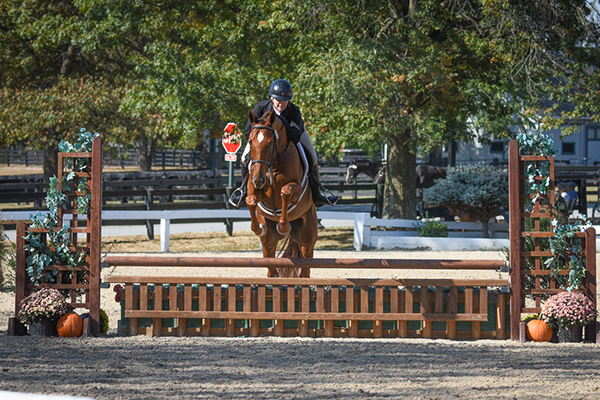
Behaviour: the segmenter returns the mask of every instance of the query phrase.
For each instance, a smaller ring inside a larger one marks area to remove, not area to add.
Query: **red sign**
[[[235,123],[228,123],[224,130],[222,143],[227,153],[234,154],[239,150],[242,144],[242,134],[239,129]]]
[[[235,154],[228,153],[224,155],[225,162],[226,161],[234,162],[237,161],[237,155]]]

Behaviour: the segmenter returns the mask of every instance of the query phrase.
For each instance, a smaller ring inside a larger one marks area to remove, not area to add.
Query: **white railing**
[[[493,239],[482,239],[482,224],[467,222],[443,222],[448,225],[450,238],[427,238],[417,237],[416,225],[419,221],[412,220],[396,220],[371,218],[369,213],[318,211],[316,216],[322,220],[335,220],[352,221],[354,229],[353,246],[358,251],[370,247],[381,249],[391,249],[395,248],[408,249],[457,250],[470,249],[497,249],[509,246],[506,237],[506,224],[490,224]],[[171,220],[208,219],[222,218],[249,219],[249,213],[247,209],[236,210],[226,209],[215,210],[199,209],[189,210],[154,210],[102,211],[102,220],[136,220],[140,221],[151,220],[160,220],[160,229],[161,251],[168,252],[170,245],[170,226]],[[24,211],[5,211],[0,213],[0,219],[8,221],[20,221],[29,219],[32,212]],[[378,227],[404,228],[402,231],[382,231],[374,229]],[[70,215],[65,215],[65,222],[70,220]]]

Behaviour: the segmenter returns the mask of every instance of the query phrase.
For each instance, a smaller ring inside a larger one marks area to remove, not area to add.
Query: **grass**
[[[169,252],[232,251],[260,251],[259,239],[250,231],[234,231],[233,235],[229,236],[224,232],[207,232],[171,234]],[[102,253],[150,252],[160,252],[160,238],[157,234],[153,240],[148,240],[146,235],[137,235],[133,236],[105,237],[102,241]],[[327,228],[319,230],[319,235],[315,249],[328,250],[353,250],[353,227],[340,227],[338,228]]]

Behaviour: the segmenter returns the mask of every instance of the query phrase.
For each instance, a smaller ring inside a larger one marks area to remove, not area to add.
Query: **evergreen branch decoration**
[[[576,233],[583,232],[591,225],[584,217],[571,224],[560,224],[556,218],[552,222],[554,234],[549,239],[549,245],[552,256],[544,261],[544,265],[551,271],[551,275],[559,285],[570,291],[581,288],[586,271],[586,261],[581,238],[577,237]],[[532,199],[532,204],[539,200],[540,196],[549,193],[550,181],[550,161],[530,162],[525,169],[525,178],[528,185],[525,189],[528,194],[535,193]],[[552,137],[536,132],[520,133],[517,137],[519,144],[519,154],[524,155],[536,155],[553,157],[558,151],[554,149]],[[565,275],[560,275],[560,271],[566,269],[568,264],[569,271],[568,279]],[[557,201],[555,207],[558,212],[563,205]]]
[[[550,247],[553,257],[545,261],[545,265],[550,268],[552,277],[556,278],[557,282],[566,287],[568,291],[581,288],[586,271],[586,262],[582,244],[582,239],[577,237],[576,233],[585,231],[592,224],[583,220],[577,220],[572,224],[559,224],[556,219],[551,222],[555,228],[554,234],[549,241]],[[565,278],[559,275],[559,271],[565,270],[568,261],[569,268],[568,285]]]
[[[531,200],[531,204],[535,204],[539,200],[540,196],[548,194],[550,183],[549,169],[550,164],[547,160],[540,162],[532,162],[527,165],[524,172],[526,181],[530,185],[526,187],[526,194],[535,194]],[[553,139],[549,136],[543,135],[539,132],[529,132],[527,133],[522,133],[517,136],[517,140],[519,143],[519,151],[521,155],[529,155],[554,156],[557,152],[553,147]]]
[[[74,245],[70,234],[68,225],[59,228],[59,210],[64,209],[66,197],[64,193],[73,186],[76,174],[73,170],[75,165],[73,158],[65,157],[63,168],[69,169],[60,182],[56,176],[50,178],[49,187],[45,201],[49,211],[47,219],[43,217],[41,213],[31,214],[32,227],[48,229],[48,235],[49,243],[45,244],[41,239],[41,234],[29,232],[25,238],[25,249],[29,255],[26,260],[28,274],[32,283],[37,286],[41,283],[44,268],[50,265],[66,265],[72,267],[84,264],[86,260],[86,253],[73,250]],[[78,141],[74,145],[64,140],[59,144],[59,151],[64,153],[81,152],[91,152],[93,139],[100,135],[97,133],[93,134],[82,128],[78,135]],[[91,194],[89,190],[88,179],[79,177],[77,181],[76,191],[78,192],[77,203],[77,214],[84,214],[88,212],[91,199]],[[77,164],[78,172],[87,172],[89,165],[88,159],[80,158]],[[57,277],[55,271],[47,275],[47,280]]]

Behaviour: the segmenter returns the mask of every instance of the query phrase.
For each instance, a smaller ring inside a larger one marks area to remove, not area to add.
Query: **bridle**
[[[254,163],[261,164],[267,164],[269,173],[270,183],[271,187],[273,184],[273,164],[286,153],[288,149],[290,144],[289,139],[286,148],[276,159],[275,156],[279,150],[280,143],[278,144],[279,139],[279,135],[276,129],[271,126],[265,125],[254,125],[251,130],[260,129],[264,129],[272,131],[274,134],[275,140],[271,143],[272,148],[270,158],[270,160],[261,160],[263,159],[255,160],[251,159],[248,167],[250,171]]]

